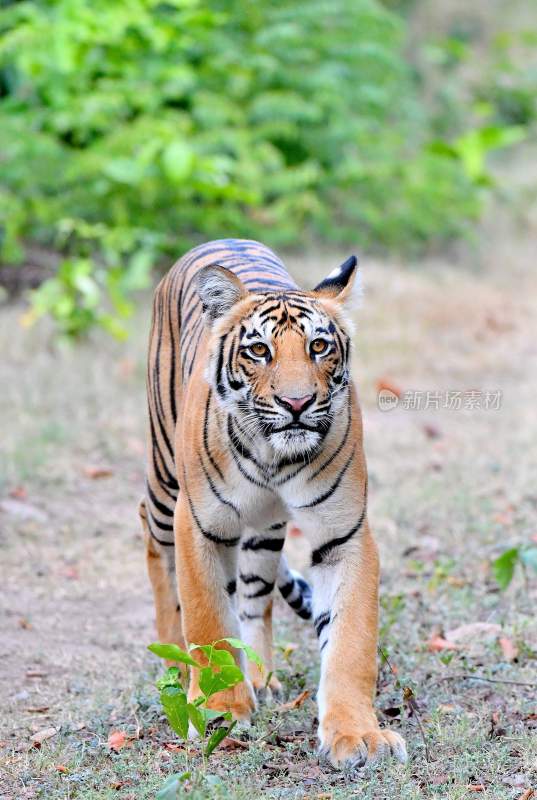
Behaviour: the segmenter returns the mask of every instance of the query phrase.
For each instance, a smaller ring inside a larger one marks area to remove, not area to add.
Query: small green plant
[[[528,567],[537,573],[537,546],[531,545],[522,545],[520,546],[511,548],[503,552],[492,564],[494,576],[501,589],[504,590],[509,586],[514,576],[517,565],[519,565],[526,576]]]
[[[216,693],[232,688],[244,680],[244,674],[238,666],[232,652],[217,645],[228,644],[233,648],[244,652],[247,658],[263,669],[262,661],[254,650],[239,639],[227,637],[207,645],[191,644],[187,653],[175,644],[152,643],[148,649],[161,658],[199,669],[199,687],[202,694],[190,703],[179,666],[169,667],[157,683],[160,694],[160,700],[170,726],[183,739],[188,739],[190,724],[202,739],[206,739],[203,750],[204,759],[209,757],[237,723],[231,719],[231,713],[214,710],[207,707],[208,700]],[[227,720],[230,724],[218,727],[207,737],[209,723],[216,718]],[[202,651],[208,662],[203,665],[192,656],[192,651]],[[171,776],[183,780],[182,776]]]

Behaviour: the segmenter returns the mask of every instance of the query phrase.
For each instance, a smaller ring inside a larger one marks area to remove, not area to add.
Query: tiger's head
[[[197,275],[197,286],[207,323],[211,330],[209,363],[207,377],[220,401],[230,412],[246,435],[261,436],[270,443],[277,457],[305,456],[318,449],[336,417],[346,403],[346,388],[349,380],[350,324],[345,318],[343,307],[351,292],[357,270],[357,260],[353,255],[310,292],[297,290],[250,292],[235,274],[220,265],[204,266]]]

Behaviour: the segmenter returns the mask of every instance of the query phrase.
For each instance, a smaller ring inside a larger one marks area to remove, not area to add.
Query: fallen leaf
[[[448,714],[451,713],[455,713],[457,710],[456,706],[453,704],[448,703],[438,704],[438,710],[442,713]]]
[[[78,567],[75,565],[66,565],[60,569],[60,573],[62,576],[70,580],[79,580],[80,577]]]
[[[506,637],[500,637],[498,641],[503,655],[504,659],[509,662],[513,661],[517,658],[518,654],[518,649],[512,641]]]
[[[245,750],[249,749],[249,744],[238,739],[231,737],[224,738],[219,747],[219,749],[228,750]]]
[[[298,708],[303,705],[306,700],[311,694],[311,690],[305,690],[292,700],[286,703],[280,705],[277,709],[279,711],[283,711],[292,710]]]
[[[9,496],[15,499],[24,500],[27,498],[27,491],[25,487],[21,485],[15,487],[9,491]]]
[[[438,439],[443,435],[439,428],[435,425],[431,423],[424,423],[422,428],[427,438],[434,439]]]
[[[33,734],[31,738],[34,745],[40,745],[44,741],[54,736],[59,732],[55,727],[50,727],[40,730]]]
[[[463,625],[451,630],[445,632],[445,637],[449,642],[460,643],[468,642],[474,639],[483,640],[483,638],[494,639],[501,633],[501,626],[493,623],[477,622]]]
[[[108,739],[108,746],[113,750],[117,752],[125,746],[126,742],[126,734],[122,731],[114,731],[109,734]]]
[[[164,743],[164,748],[169,751],[172,752],[178,752],[184,750],[185,748],[183,745],[171,742],[168,742]]]
[[[446,583],[451,586],[459,588],[465,586],[467,582],[465,579],[452,575],[448,575],[446,579]]]
[[[65,765],[61,764],[54,766],[55,771],[57,771],[64,774],[68,773],[68,769]]]
[[[91,479],[99,479],[109,477],[113,475],[113,471],[110,467],[102,466],[89,465],[82,468],[85,476]]]
[[[534,797],[535,793],[535,789],[531,788],[527,788],[518,799],[519,800],[530,800]]]
[[[48,673],[45,672],[37,669],[28,669],[26,672],[26,677],[29,678],[43,678],[47,677]]]
[[[439,635],[433,635],[427,642],[427,649],[431,652],[440,652],[446,650],[460,650],[463,648],[461,646],[451,641],[450,641]]]
[[[28,619],[23,617],[18,620],[18,624],[20,628],[27,630],[31,629],[33,627],[32,626]]]
[[[484,792],[485,788],[484,784],[469,784],[467,787],[468,791],[473,792]]]
[[[394,394],[398,398],[400,398],[402,394],[402,389],[394,382],[390,378],[384,377],[380,377],[376,382],[376,389],[378,394],[382,391],[388,391]]]
[[[48,711],[49,710],[49,706],[38,706],[36,707],[30,707],[26,708],[26,711],[30,713],[44,713]]]

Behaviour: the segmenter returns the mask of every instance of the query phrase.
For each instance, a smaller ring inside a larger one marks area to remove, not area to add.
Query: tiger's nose
[[[275,396],[276,401],[283,406],[288,408],[297,414],[305,409],[304,408],[311,404],[314,397],[313,393],[299,397]]]

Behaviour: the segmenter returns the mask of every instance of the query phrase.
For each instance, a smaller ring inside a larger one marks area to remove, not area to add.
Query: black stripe
[[[349,434],[352,416],[352,409],[350,401],[348,403],[348,416],[346,428],[341,442],[334,452],[313,474],[308,477],[308,482],[313,480],[332,463],[339,454],[345,445]]]
[[[229,596],[232,596],[236,591],[236,580],[233,580],[229,581],[226,587],[226,591]]]
[[[208,417],[212,394],[212,390],[209,390],[206,403],[205,410],[203,434],[203,442],[205,451],[210,462],[213,467],[223,482],[225,482],[224,477],[219,467],[215,461],[209,449],[208,436]]]
[[[253,477],[243,468],[237,455],[233,449],[230,452],[234,462],[242,476],[248,480],[251,483],[259,488],[267,489],[267,490],[272,492],[272,489],[270,489],[268,484],[257,479]]]
[[[148,482],[146,487],[152,504],[159,512],[165,516],[173,517],[174,511],[162,503],[158,499],[153,492]]]
[[[227,338],[227,334],[220,337],[218,354],[216,372],[215,379],[216,377],[216,390],[221,397],[224,397],[226,393],[226,388],[222,382],[222,376],[224,357],[224,351],[225,343]]]
[[[288,605],[294,610],[297,611],[302,608],[302,598],[300,597],[296,599],[291,601],[287,601]]]
[[[225,547],[232,547],[237,545],[241,537],[225,538],[220,536],[208,530],[203,528],[197,515],[190,497],[185,488],[185,491],[192,516],[198,528],[204,537],[216,544],[222,545]]]
[[[154,533],[151,528],[150,524],[148,524],[149,531],[151,536],[159,545],[167,547],[174,547],[175,544],[174,541],[168,541],[160,540]]]
[[[176,424],[177,417],[176,406],[175,386],[176,364],[176,347],[174,327],[172,323],[172,310],[173,288],[173,284],[169,287],[168,306],[168,321],[169,335],[171,344],[170,369],[169,394],[170,403],[173,423]],[[180,309],[180,301],[181,293],[179,293],[178,306]]]
[[[279,587],[278,588],[283,598],[287,599],[294,589],[295,583],[294,579],[291,580]]]
[[[264,581],[262,578],[263,582],[263,586],[253,594],[249,594],[245,595],[245,599],[252,599],[262,597],[271,594],[274,588],[275,582]]]
[[[318,505],[324,502],[332,496],[339,486],[343,478],[355,455],[355,447],[353,447],[351,454],[338,475],[335,481],[329,489],[309,503],[296,507],[301,509],[308,508]]]
[[[201,455],[198,455],[201,466],[210,488],[214,496],[223,504],[231,508],[238,517],[240,517],[240,513],[237,507],[230,501],[224,498],[220,493],[216,487],[214,483],[203,462]]]
[[[329,611],[322,613],[316,617],[314,621],[314,625],[317,637],[319,637],[323,629],[329,624],[330,620],[330,616],[331,616]]]
[[[155,518],[155,517],[151,512],[148,507],[148,516],[152,523],[160,530],[169,532],[173,532],[174,528],[173,524],[164,523]]]
[[[278,539],[270,538],[272,539],[254,537],[245,541],[242,545],[241,549],[245,551],[270,550],[268,551],[278,552],[283,549],[284,539]]]
[[[342,537],[337,537],[329,541],[313,551],[311,561],[311,567],[321,565],[325,556],[335,548],[345,543],[352,538],[357,531],[361,528],[365,517],[367,505],[366,495],[364,497],[364,503],[361,515],[355,526],[346,534]],[[367,488],[365,494],[367,494]]]

